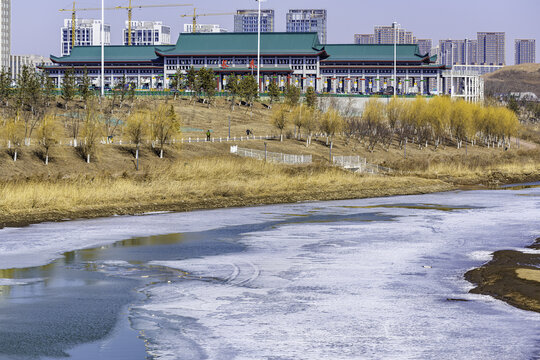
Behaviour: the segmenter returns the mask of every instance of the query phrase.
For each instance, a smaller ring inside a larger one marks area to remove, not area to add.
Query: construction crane
[[[138,5],[132,6],[132,0],[129,0],[129,5],[127,6],[118,6],[114,8],[117,9],[127,9],[128,11],[128,46],[132,46],[132,38],[131,34],[132,26],[131,22],[132,22],[132,9],[151,8],[173,7],[188,6],[193,6],[193,4],[167,4],[145,5]]]
[[[234,15],[237,13],[216,13],[198,14],[197,15],[196,10],[194,7],[193,15],[181,15],[181,17],[192,17],[193,25],[193,27],[192,32],[195,33],[196,31],[197,17],[202,16],[215,16],[230,15]]]
[[[76,15],[77,11],[97,11],[102,9],[100,8],[76,8],[76,4],[74,0],[73,4],[73,8],[71,9],[61,9],[58,11],[65,12],[67,11],[72,12],[72,43],[72,49],[75,45],[76,39]],[[106,8],[103,10],[116,10],[116,8]]]
[[[193,4],[167,4],[145,5],[138,5],[132,6],[132,0],[129,0],[129,6],[120,6],[109,8],[104,8],[104,10],[115,10],[128,9],[128,45],[131,46],[132,44],[132,40],[131,33],[132,27],[131,23],[132,19],[132,9],[151,8],[171,7],[186,6],[193,6]],[[76,11],[98,11],[102,8],[76,8],[76,4],[74,0],[72,9],[60,9],[61,12],[66,11],[72,12],[72,49],[75,45],[76,35],[75,33],[76,29]]]

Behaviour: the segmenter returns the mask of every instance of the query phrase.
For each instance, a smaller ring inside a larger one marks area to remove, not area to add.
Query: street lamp
[[[396,97],[397,89],[397,30],[399,25],[397,22],[393,22],[394,32],[394,83],[393,96]]]
[[[101,13],[102,17],[101,28],[101,97],[104,97],[104,85],[105,81],[104,79],[105,75],[104,66],[104,42],[105,38],[104,33],[104,0],[102,0]]]
[[[265,1],[267,0],[256,0],[258,3],[258,35],[257,62],[257,78],[258,90],[260,93],[260,65],[261,67],[260,60],[260,46],[261,26],[261,2]]]
[[[451,98],[455,97],[454,96],[454,83],[453,76],[454,68],[453,70],[454,64],[454,50],[453,52],[454,47],[454,43],[452,40],[451,45],[451,84]]]

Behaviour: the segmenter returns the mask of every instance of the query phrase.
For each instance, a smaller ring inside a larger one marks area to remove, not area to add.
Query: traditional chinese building
[[[261,33],[260,89],[263,93],[272,81],[283,87],[289,84],[306,89],[311,85],[317,92],[370,94],[392,89],[394,85],[394,45],[356,44],[337,44],[321,45],[317,33]],[[216,88],[224,90],[230,74],[241,75],[257,74],[257,34],[249,33],[182,33],[175,45],[157,46],[105,46],[105,84],[112,87],[125,76],[129,83],[135,83],[138,88],[164,89],[169,88],[172,79],[178,71],[185,73],[193,66],[196,70],[204,67],[213,69],[216,75]],[[440,93],[449,88],[447,66],[435,64],[436,58],[419,52],[418,45],[412,44],[397,45],[396,57],[398,94],[421,94]],[[86,70],[97,86],[101,75],[101,47],[75,47],[69,56],[59,57],[51,56],[54,66],[44,67],[59,87],[66,70],[72,69],[79,78]]]

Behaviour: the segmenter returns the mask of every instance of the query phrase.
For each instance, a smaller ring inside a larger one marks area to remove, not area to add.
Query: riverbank
[[[135,214],[157,211],[183,211],[286,203],[376,197],[405,194],[419,194],[452,190],[454,186],[439,180],[413,177],[362,176],[337,168],[320,165],[289,167],[249,159],[225,156],[199,159],[185,163],[177,161],[167,164],[147,168],[142,173],[125,173],[119,176],[107,175],[74,175],[63,178],[42,178],[3,182],[0,186],[0,226],[22,226],[33,223],[80,218],[88,218]]]
[[[439,192],[470,186],[477,188],[494,188],[504,184],[536,181],[540,180],[540,163],[529,152],[517,155],[515,161],[494,166],[492,162],[472,166],[456,159],[454,164],[433,163],[424,169],[411,163],[412,171],[395,170],[388,176],[357,175],[342,169],[329,166],[321,160],[307,166],[286,166],[227,155],[215,156],[203,152],[205,143],[199,147],[185,147],[180,151],[168,148],[166,159],[158,159],[146,150],[140,160],[141,171],[136,171],[128,150],[123,152],[113,148],[104,148],[99,160],[90,164],[84,164],[67,151],[62,153],[48,167],[29,161],[8,163],[11,168],[3,171],[9,175],[0,181],[0,227],[24,226],[29,224],[70,219],[102,217],[160,211],[181,211],[313,201],[337,200]],[[223,153],[227,144],[216,144]]]
[[[471,270],[465,274],[465,278],[477,286],[469,292],[480,294],[489,295],[498,299],[504,301],[513,306],[526,310],[540,312],[540,253],[532,254],[511,250],[502,250],[494,253],[491,261],[479,268]],[[540,238],[538,238],[534,244],[529,247],[533,249],[540,249]]]

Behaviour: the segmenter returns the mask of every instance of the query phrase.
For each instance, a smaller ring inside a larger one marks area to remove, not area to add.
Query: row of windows
[[[385,75],[391,75],[394,73],[393,70],[389,70],[383,69],[384,70],[368,69],[364,70],[360,69],[322,69],[320,73],[327,74],[367,74],[372,76],[376,76],[378,74]],[[408,74],[433,74],[437,73],[437,70],[411,70],[413,69],[407,71],[403,70],[398,70],[397,73],[400,74],[406,74],[408,71]]]
[[[248,63],[248,61],[255,60],[250,58],[235,58],[234,60],[231,58],[206,58],[206,64],[211,65],[221,65],[221,62],[225,60],[228,65],[234,64],[239,65],[244,65]],[[301,58],[299,59],[295,58],[291,59],[287,58],[277,58],[277,65],[302,64],[317,64],[317,59],[305,59]],[[192,63],[191,59],[166,59],[166,64],[171,65],[175,64],[186,65],[194,64],[195,65],[205,65],[205,58],[195,58]],[[276,65],[276,58],[265,58],[263,57],[261,63],[267,65]]]

